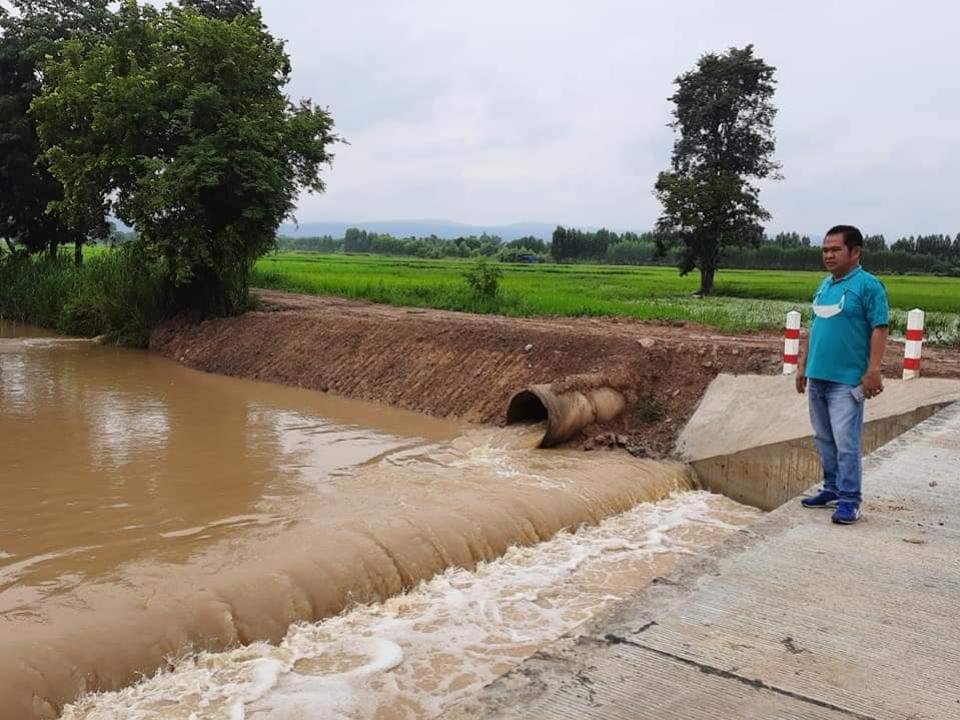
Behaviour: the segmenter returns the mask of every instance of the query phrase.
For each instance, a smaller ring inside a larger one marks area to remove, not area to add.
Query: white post
[[[925,313],[919,309],[913,309],[908,313],[903,365],[903,380],[915,379],[920,376],[920,367],[924,328]]]
[[[784,337],[783,374],[788,375],[794,374],[798,368],[800,344],[801,313],[797,311],[790,311],[787,315]]]

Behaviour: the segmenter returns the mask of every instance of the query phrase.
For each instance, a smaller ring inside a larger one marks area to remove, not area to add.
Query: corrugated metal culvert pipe
[[[581,429],[595,423],[608,422],[622,413],[626,404],[624,397],[617,391],[608,387],[599,387],[588,389],[560,391],[554,390],[552,385],[544,384],[529,387],[515,394],[509,402],[506,420],[507,424],[546,422],[545,433],[539,446],[543,448],[555,446],[575,436]]]

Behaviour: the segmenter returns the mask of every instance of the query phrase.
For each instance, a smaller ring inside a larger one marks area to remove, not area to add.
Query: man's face
[[[846,245],[842,234],[825,236],[822,245],[822,257],[825,268],[833,274],[842,275],[853,269],[859,259],[860,253],[858,247],[852,251]]]

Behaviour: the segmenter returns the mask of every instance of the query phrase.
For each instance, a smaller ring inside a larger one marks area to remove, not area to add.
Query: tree
[[[181,0],[181,5],[185,8],[191,8],[208,17],[229,21],[240,15],[248,15],[254,11],[254,0]]]
[[[551,241],[551,254],[554,259],[559,262],[569,256],[569,231],[562,226],[559,226],[553,231]]]
[[[657,224],[658,242],[662,252],[669,245],[681,245],[680,272],[685,275],[698,267],[701,277],[699,294],[708,295],[713,291],[715,273],[722,260],[724,249],[730,246],[759,244],[763,234],[762,221],[769,219],[769,213],[759,204],[759,190],[751,181],[770,177],[779,179],[779,166],[773,159],[775,144],[773,126],[776,110],[772,102],[775,89],[774,68],[754,56],[752,44],[742,49],[732,48],[724,54],[707,54],[699,58],[696,68],[675,79],[677,90],[670,99],[675,105],[670,126],[680,134],[674,144],[670,170],[660,173],[654,191],[664,208]]]
[[[283,93],[291,68],[282,43],[268,33],[258,11],[226,21],[174,6],[159,9],[128,0],[118,9],[116,28],[92,49],[71,40],[63,45],[62,58],[47,67],[43,94],[32,103],[49,168],[64,186],[64,197],[51,208],[73,225],[112,215],[137,229],[139,250],[162,266],[179,306],[207,313],[228,313],[244,308],[249,274],[254,260],[274,246],[277,225],[290,214],[300,190],[324,191],[320,168],[332,160],[328,146],[338,141],[330,114],[305,100],[293,106]]]
[[[344,251],[349,252],[367,253],[371,251],[373,242],[376,237],[376,233],[368,233],[368,231],[353,227],[346,229],[344,237]]]
[[[547,243],[541,239],[533,236],[525,236],[507,243],[506,247],[510,249],[522,250],[526,250],[532,253],[545,254],[549,251],[549,247]]]
[[[883,234],[879,234],[877,235],[869,235],[864,238],[864,247],[869,252],[880,252],[887,249],[886,241]]]
[[[891,250],[898,252],[915,253],[916,251],[916,243],[912,235],[910,238],[904,237],[898,238],[891,247]]]
[[[82,256],[82,246],[89,233],[103,235],[109,230],[102,218],[91,226],[72,228],[60,218],[46,213],[49,202],[63,199],[63,188],[39,159],[42,152],[35,123],[28,113],[31,103],[40,94],[43,78],[42,66],[48,56],[57,56],[60,42],[69,38],[82,43],[105,33],[112,16],[107,7],[108,0],[69,1],[65,0],[9,0],[15,12],[11,13],[0,6],[0,236],[6,239],[10,247],[21,246],[32,252],[47,251],[54,255],[62,244],[73,243],[78,264]]]
[[[930,255],[942,258],[949,258],[952,247],[952,242],[949,235],[930,235],[928,236],[919,236],[916,241],[916,253],[921,254]]]
[[[771,242],[780,248],[784,249],[801,247],[803,245],[803,241],[800,235],[795,232],[790,232],[788,233],[779,233],[773,238]]]

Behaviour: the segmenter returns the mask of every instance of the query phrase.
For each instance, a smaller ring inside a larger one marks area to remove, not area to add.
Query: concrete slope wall
[[[769,511],[776,508],[820,482],[821,469],[818,455],[812,436],[757,447],[729,455],[719,456],[691,462],[704,488],[727,496],[736,501]],[[865,423],[863,441],[863,453],[868,454],[930,417],[946,405],[936,403],[903,414],[880,418]]]
[[[720,375],[711,385],[679,438],[676,453],[692,464],[705,488],[762,509],[770,511],[820,481],[820,466],[809,423],[806,397],[796,394],[790,377]],[[952,380],[922,379],[906,382],[888,380],[884,393],[867,403],[863,450],[869,453],[893,439],[960,397],[960,382]]]

